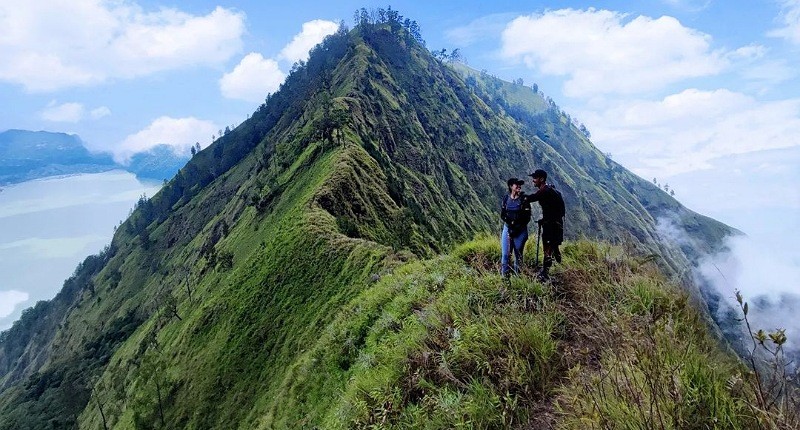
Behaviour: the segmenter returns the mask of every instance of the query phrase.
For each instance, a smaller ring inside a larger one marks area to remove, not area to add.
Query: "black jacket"
[[[546,185],[534,193],[524,197],[528,205],[534,202],[539,202],[542,210],[542,223],[556,223],[561,224],[565,215],[565,207],[563,199],[560,193],[550,185]]]
[[[520,204],[518,209],[508,207],[508,205],[511,200],[510,195],[506,195],[503,200],[501,210],[501,218],[509,228],[509,233],[513,236],[520,234],[527,226],[531,219],[531,206],[524,193],[520,193],[519,197],[518,197]]]

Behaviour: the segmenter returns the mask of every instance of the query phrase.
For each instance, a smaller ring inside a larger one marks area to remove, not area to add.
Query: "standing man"
[[[524,200],[529,204],[533,202],[539,202],[542,210],[542,219],[537,221],[541,229],[544,255],[542,268],[538,275],[539,279],[543,281],[549,278],[549,270],[553,263],[553,257],[556,261],[561,262],[561,254],[558,246],[563,242],[563,219],[565,215],[565,206],[561,194],[553,186],[546,184],[547,174],[543,169],[537,169],[531,175],[536,191],[532,194],[524,196]]]
[[[530,203],[525,200],[526,195],[520,190],[525,181],[513,177],[507,180],[508,193],[503,200],[501,210],[501,218],[504,223],[501,235],[501,274],[505,277],[509,276],[511,252],[514,254],[514,263],[513,272],[518,273],[523,261],[523,254],[528,235],[527,225],[531,218],[531,210]]]

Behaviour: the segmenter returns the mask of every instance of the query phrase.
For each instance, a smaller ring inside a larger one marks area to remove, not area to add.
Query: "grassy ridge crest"
[[[729,381],[749,377],[749,371],[718,344],[689,296],[678,286],[670,285],[650,259],[635,256],[618,247],[587,241],[570,242],[564,248],[564,264],[557,268],[554,284],[539,284],[529,273],[505,283],[493,268],[500,251],[495,237],[485,237],[458,246],[451,254],[403,265],[354,298],[323,331],[319,340],[292,367],[277,394],[280,399],[257,428],[567,428],[749,428],[766,423],[751,409],[755,393],[730,386]]]

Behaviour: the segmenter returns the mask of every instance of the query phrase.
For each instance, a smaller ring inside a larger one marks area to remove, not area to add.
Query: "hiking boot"
[[[553,258],[549,256],[545,256],[543,260],[543,264],[541,269],[537,275],[537,280],[541,282],[546,282],[549,278],[549,270],[553,263]]]
[[[549,275],[545,269],[541,269],[536,276],[536,280],[542,283],[549,281]]]
[[[553,253],[553,255],[555,259],[556,262],[560,264],[562,261],[562,256],[560,250],[556,247]]]

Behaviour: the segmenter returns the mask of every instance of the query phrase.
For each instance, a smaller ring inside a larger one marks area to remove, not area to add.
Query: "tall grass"
[[[784,346],[788,339],[784,329],[777,329],[773,332],[766,332],[762,329],[754,331],[749,318],[749,306],[737,289],[736,298],[742,315],[741,319],[746,329],[745,342],[752,342],[752,346],[746,353],[746,360],[752,371],[751,377],[744,380],[737,378],[730,381],[731,388],[740,389],[750,389],[754,400],[747,405],[758,419],[758,424],[763,428],[800,428],[800,371],[795,363],[788,361]]]
[[[500,253],[496,245],[488,246],[488,238],[462,246],[450,256],[415,264],[414,271],[401,271],[385,278],[353,303],[381,303],[377,308],[359,307],[359,314],[370,314],[373,322],[362,335],[363,341],[341,400],[335,404],[327,418],[326,426],[337,428],[499,428],[517,425],[530,420],[529,410],[523,406],[550,396],[560,372],[556,337],[562,317],[556,312],[533,312],[536,303],[549,293],[545,286],[524,278],[516,278],[507,284],[489,267],[487,254]],[[364,319],[350,316],[340,320],[334,331],[341,334],[352,332]],[[391,289],[393,296],[387,300],[370,301],[375,297],[385,297]]]
[[[686,293],[666,283],[656,271],[633,257],[619,254],[602,245],[582,243],[569,250],[571,254],[580,253],[584,265],[567,267],[560,276],[564,294],[570,298],[569,303],[563,303],[570,321],[584,321],[576,329],[574,342],[582,349],[570,369],[568,380],[560,390],[556,403],[561,419],[558,427],[565,429],[724,429],[785,428],[768,419],[755,408],[757,399],[753,390],[744,389],[735,381],[752,380],[753,376],[737,358],[725,352],[710,334],[700,313],[692,307]]]
[[[617,247],[586,241],[566,243],[563,264],[554,267],[553,283],[541,284],[525,273],[506,282],[497,273],[499,250],[496,238],[486,236],[457,247],[451,255],[406,265],[362,293],[328,329],[312,352],[318,369],[333,366],[344,376],[341,396],[332,401],[320,427],[326,428],[435,428],[640,429],[773,428],[754,407],[754,392],[742,383],[752,377],[746,366],[719,346],[685,292],[667,283],[650,258],[635,256]],[[298,374],[315,371],[311,365]]]

